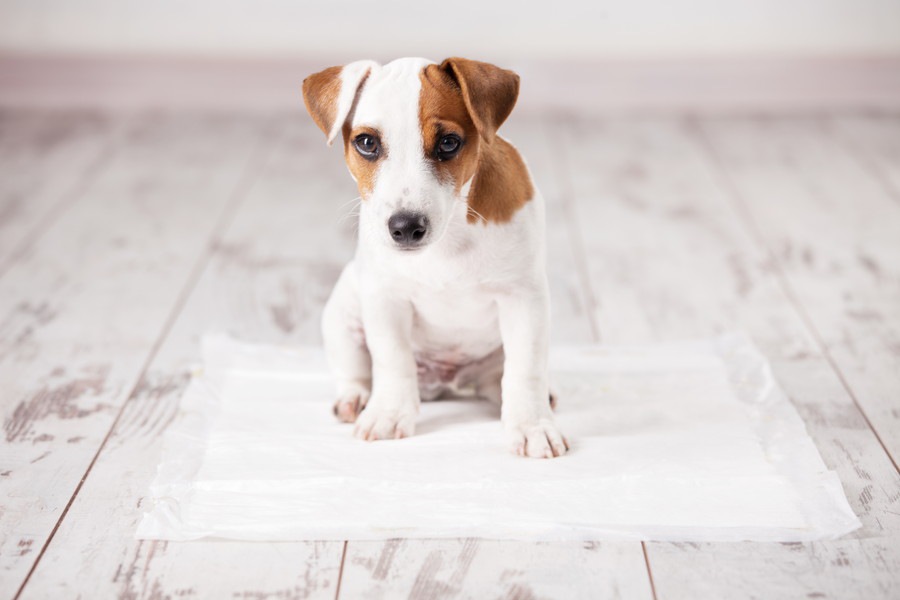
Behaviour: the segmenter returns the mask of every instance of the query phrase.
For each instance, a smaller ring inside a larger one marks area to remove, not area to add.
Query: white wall
[[[789,57],[900,55],[900,0],[613,0],[609,1],[547,0],[536,2],[521,0],[368,0],[364,2],[343,0],[89,0],[0,0],[0,51],[23,53],[57,53],[61,52],[192,55],[373,57],[383,59],[399,55],[422,55],[437,59],[449,55],[469,55],[488,59],[577,57],[581,58],[746,56]]]

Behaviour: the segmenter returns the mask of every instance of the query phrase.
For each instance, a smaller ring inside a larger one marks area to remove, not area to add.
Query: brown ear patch
[[[477,171],[468,196],[470,210],[467,221],[473,223],[483,218],[486,222],[502,223],[510,221],[519,209],[534,196],[534,189],[524,162],[516,149],[505,140],[496,136],[492,143],[483,145]]]
[[[338,98],[341,88],[341,76],[342,67],[334,66],[309,76],[303,82],[302,87],[304,103],[308,112],[318,127],[328,136],[334,124]]]
[[[419,119],[423,137],[423,153],[432,165],[439,179],[454,182],[458,194],[464,184],[474,177],[468,196],[469,213],[467,219],[469,223],[486,222],[501,223],[508,222],[523,205],[533,197],[534,191],[526,166],[514,147],[491,131],[490,137],[481,135],[463,95],[459,81],[443,66],[433,65],[426,66],[420,75],[422,85],[420,94]],[[454,158],[444,161],[436,160],[434,150],[440,137],[452,133],[463,138],[463,148]],[[502,114],[501,122],[508,116],[508,111]]]
[[[465,105],[478,131],[486,141],[491,141],[495,133],[513,110],[519,93],[519,76],[512,71],[487,63],[457,57],[444,60],[440,67],[454,79],[460,88]]]
[[[480,142],[477,129],[467,110],[457,83],[435,63],[425,67],[420,74],[421,87],[419,103],[419,121],[423,139],[423,153],[432,165],[440,181],[454,181],[457,193],[466,182],[475,174],[478,162]],[[459,135],[463,142],[463,148],[452,160],[438,161],[435,156],[435,148],[440,138],[449,134]]]

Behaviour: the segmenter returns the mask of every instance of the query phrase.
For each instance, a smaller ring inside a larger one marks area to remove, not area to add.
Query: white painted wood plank
[[[880,181],[896,202],[900,205],[900,115],[894,114],[842,115],[826,119],[826,126],[833,135],[838,137],[839,143],[845,145],[871,176]]]
[[[563,127],[561,162],[568,167],[578,224],[585,242],[592,289],[600,306],[594,313],[603,341],[613,343],[710,336],[727,330],[745,329],[772,361],[776,377],[796,405],[827,464],[838,472],[853,507],[865,525],[852,539],[799,545],[759,544],[702,544],[692,545],[646,544],[658,598],[797,598],[825,590],[832,597],[852,597],[862,579],[876,583],[867,590],[898,582],[891,565],[896,559],[896,537],[900,528],[900,477],[773,274],[767,254],[758,247],[727,200],[726,193],[688,127],[670,120],[614,121],[581,121]],[[843,553],[853,569],[822,569],[820,556]],[[795,577],[796,572],[818,573],[817,581]],[[715,576],[694,567],[712,564],[718,572]],[[886,560],[868,560],[866,556],[880,556]]]
[[[789,287],[879,436],[896,463],[900,460],[900,351],[900,205],[876,178],[816,119],[748,119],[704,122],[702,132],[709,141],[757,235],[766,246]]]
[[[15,252],[19,250],[55,212],[77,198],[108,154],[116,126],[122,121],[93,111],[70,111],[48,114],[40,111],[4,109],[0,113],[0,273],[5,271]]]
[[[128,127],[121,147],[82,196],[0,280],[0,386],[4,391],[0,402],[5,430],[0,494],[4,499],[0,522],[0,592],[9,595],[20,586],[136,382],[184,286],[190,281],[197,259],[205,251],[217,221],[237,190],[243,173],[253,165],[253,149],[266,142],[266,130],[259,121],[195,115],[174,116],[150,113]]]
[[[235,543],[219,540],[188,542],[141,541],[128,548],[130,553],[117,565],[115,573],[108,573],[99,565],[87,564],[84,570],[76,573],[68,562],[53,565],[69,579],[54,577],[25,589],[22,598],[78,598],[88,600],[94,598],[150,599],[187,597],[208,598],[300,598],[313,600],[333,598],[339,574],[342,543],[312,542],[305,544],[277,543]],[[103,580],[90,579],[102,574]],[[79,552],[90,552],[86,547]]]
[[[187,590],[199,597],[273,597],[334,598],[345,544],[341,542],[254,543],[227,541],[205,541],[169,544],[136,541],[133,536],[142,511],[139,500],[146,494],[160,460],[162,433],[175,416],[190,366],[198,361],[200,336],[210,331],[228,331],[241,339],[279,343],[318,343],[320,310],[341,268],[353,250],[353,226],[340,218],[351,206],[342,204],[355,196],[355,187],[346,176],[337,151],[328,152],[319,132],[311,125],[284,116],[275,125],[282,138],[226,232],[216,240],[212,257],[155,359],[127,404],[98,460],[25,589],[23,599],[79,595],[86,598],[179,596]],[[90,577],[74,578],[73,573],[86,573]]]
[[[628,148],[628,157],[646,157],[653,183],[621,186],[631,205],[647,199],[667,201],[646,216],[624,218],[616,211],[604,213],[608,225],[584,217],[583,202],[578,202],[583,237],[593,250],[598,236],[618,238],[615,244],[590,253],[593,279],[602,283],[600,319],[604,339],[616,341],[707,334],[748,320],[752,334],[763,333],[778,376],[797,404],[830,465],[836,461],[857,513],[864,515],[867,539],[797,546],[749,544],[688,546],[650,545],[651,560],[661,597],[796,597],[806,592],[836,596],[870,590],[874,597],[889,597],[895,553],[882,532],[896,531],[897,480],[886,461],[859,460],[860,456],[877,455],[871,435],[811,341],[771,281],[770,266],[723,211],[713,210],[711,186],[697,166],[696,149],[665,127],[651,124],[638,144],[625,126],[616,131],[593,131],[613,146]],[[133,524],[137,511],[109,491],[122,486],[126,498],[142,494],[158,450],[158,435],[173,414],[184,365],[195,359],[197,332],[225,325],[243,337],[273,341],[310,340],[317,336],[316,312],[350,247],[350,234],[323,260],[302,250],[335,241],[332,232],[294,226],[310,219],[333,219],[337,213],[296,213],[293,153],[287,152],[268,169],[253,197],[275,198],[268,207],[240,213],[157,360],[131,402],[78,498],[26,591],[26,598],[79,590],[74,572],[98,576],[106,568],[109,581],[84,589],[134,597],[191,590],[200,595],[224,596],[236,589],[224,564],[257,564],[244,544],[136,544],[109,522]],[[638,577],[633,547],[606,546],[604,558],[581,557],[577,549],[553,549],[552,556],[575,557],[573,570],[546,569],[546,552],[526,544],[483,546],[463,541],[397,544],[395,552],[420,558],[400,561],[401,570],[383,590],[445,590],[472,554],[479,559],[464,575],[460,594],[474,596],[486,589],[504,589],[520,596],[548,594],[559,579],[551,573],[588,577],[597,564],[620,576],[616,584],[624,597],[647,596],[646,580]],[[334,545],[324,545],[317,553],[306,546],[287,545],[258,553],[276,574],[242,573],[244,581],[271,582],[272,587],[245,586],[246,594],[299,595],[311,589],[317,594],[330,593],[336,552]],[[352,184],[344,180],[339,156],[296,142],[304,181],[324,180],[311,196],[353,195]],[[382,555],[387,545],[362,546],[350,542],[345,567],[358,575],[345,579],[346,591],[373,581],[367,561]],[[700,266],[679,295],[664,294],[678,265]],[[524,587],[498,587],[507,563],[525,562],[524,573],[507,575]],[[313,587],[304,587],[305,576],[289,567],[312,562]],[[210,577],[197,577],[197,564],[213,556]],[[624,259],[632,235],[641,256],[631,263]],[[602,190],[614,178],[605,176],[600,182],[572,189]],[[298,246],[298,230],[313,232],[310,246]],[[556,268],[570,270],[572,260],[561,253]],[[679,233],[662,235],[657,248],[652,236],[671,228]],[[270,240],[258,241],[260,228],[273,232]],[[596,163],[582,163],[585,173],[597,172]],[[615,160],[601,159],[606,174]],[[721,577],[708,576],[707,568],[716,568]],[[297,286],[296,281],[312,281],[312,286]],[[113,505],[112,514],[97,508]],[[685,182],[673,174],[686,171]],[[664,131],[661,145],[655,130]],[[350,556],[361,560],[354,569]],[[577,135],[591,135],[584,126]],[[858,476],[848,483],[851,470]]]
[[[546,224],[548,276],[551,294],[551,344],[591,343],[593,334],[589,325],[588,312],[591,300],[587,295],[584,283],[583,259],[580,255],[564,200],[565,188],[557,173],[552,154],[553,150],[546,142],[547,119],[514,114],[499,133],[518,148],[532,173],[535,185],[543,195],[547,207]]]
[[[526,543],[469,539],[442,542],[393,540],[377,545],[349,542],[341,588],[341,598],[359,598],[386,599],[403,597],[411,599],[460,598],[499,598],[522,599],[540,598],[605,599],[628,599],[653,598],[643,559],[634,561],[634,549],[640,554],[640,543]]]
[[[698,598],[752,598],[762,600],[795,600],[799,598],[845,600],[892,600],[900,596],[900,585],[897,574],[900,570],[900,554],[896,538],[849,539],[809,544],[782,544],[762,545],[749,543],[737,544],[654,544],[648,548],[659,600],[694,600]]]
[[[518,598],[648,598],[652,596],[641,545],[637,542],[593,544],[570,543],[538,544],[524,542],[468,540],[393,540],[386,542],[349,541],[340,594],[344,597],[392,598],[397,597],[424,598],[442,597],[481,598],[501,597]],[[553,148],[547,144],[544,119],[513,117],[501,133],[521,150],[547,203],[548,272],[551,288],[553,343],[589,343],[593,338],[587,311],[591,301],[585,294],[583,264],[573,240],[570,216],[564,201],[565,189],[555,170],[552,158]]]

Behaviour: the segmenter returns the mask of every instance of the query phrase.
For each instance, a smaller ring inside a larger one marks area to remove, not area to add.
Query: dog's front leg
[[[363,323],[368,347],[372,360],[372,391],[368,404],[356,419],[355,436],[366,440],[393,439],[413,436],[420,402],[417,378],[417,368],[411,346],[413,310],[409,300],[395,298],[377,290],[367,290],[361,297]]]
[[[549,320],[549,294],[545,285],[537,285],[529,289],[518,289],[511,293],[501,295],[497,300],[501,334],[505,357],[501,388],[502,401],[501,416],[503,424],[516,454],[539,458],[548,458],[564,454],[568,449],[567,443],[557,428],[548,400],[549,392],[548,374]]]

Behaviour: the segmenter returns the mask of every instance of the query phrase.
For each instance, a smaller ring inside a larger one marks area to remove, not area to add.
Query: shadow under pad
[[[471,537],[532,540],[803,541],[838,537],[859,527],[837,477],[823,463],[798,414],[773,379],[767,361],[743,335],[731,335],[709,341],[625,347],[554,348],[551,352],[551,384],[558,397],[557,422],[573,448],[565,457],[551,460],[526,459],[509,454],[495,405],[476,399],[423,403],[414,438],[368,443],[353,439],[351,425],[337,423],[332,413],[333,386],[321,349],[292,349],[244,344],[218,334],[203,339],[203,370],[194,376],[182,399],[181,414],[165,436],[163,459],[144,505],[149,507],[138,528],[137,538],[183,540],[211,537],[251,540],[320,540]]]

